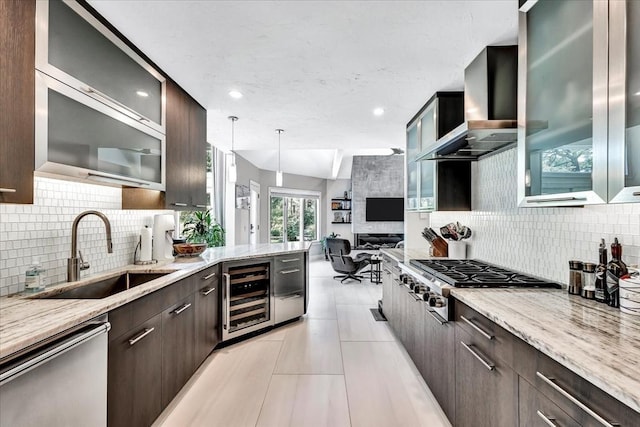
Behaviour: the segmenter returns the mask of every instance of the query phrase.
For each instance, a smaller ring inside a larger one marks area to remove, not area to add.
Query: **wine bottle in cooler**
[[[611,245],[611,260],[607,265],[607,281],[608,305],[612,307],[619,307],[619,278],[629,273],[626,264],[621,260],[622,252],[622,247],[616,237]]]
[[[599,248],[599,262],[596,269],[595,294],[595,300],[604,303],[608,303],[607,282],[607,250],[605,240],[601,238],[601,242]]]

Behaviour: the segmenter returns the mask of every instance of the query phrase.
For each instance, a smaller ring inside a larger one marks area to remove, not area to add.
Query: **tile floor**
[[[278,427],[291,426],[372,426],[397,427],[423,426],[436,427],[450,425],[402,346],[397,340],[386,322],[375,322],[369,310],[377,305],[382,289],[366,280],[361,283],[349,281],[344,284],[332,279],[333,272],[328,261],[317,260],[310,262],[310,301],[307,315],[299,321],[231,346],[216,351],[207,359],[185,387],[156,421],[154,427],[219,426],[229,427],[262,426]]]

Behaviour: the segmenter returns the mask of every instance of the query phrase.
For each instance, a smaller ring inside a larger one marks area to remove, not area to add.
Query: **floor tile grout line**
[[[273,366],[270,378],[264,395],[262,401],[258,415],[255,422],[254,427],[257,427],[261,415],[263,410],[267,395],[271,386],[274,375],[274,373],[278,363],[278,361],[282,352],[282,348],[284,347],[284,341],[287,335],[286,330],[285,332],[283,340],[279,341],[280,345],[277,358],[276,356],[276,361]]]

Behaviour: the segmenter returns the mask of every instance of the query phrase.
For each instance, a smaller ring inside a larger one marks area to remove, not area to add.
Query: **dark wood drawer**
[[[215,288],[219,287],[220,275],[220,266],[216,265],[193,275],[192,278],[194,281],[195,291],[206,291],[206,289]]]
[[[519,425],[522,427],[547,427],[554,424],[565,427],[580,427],[579,423],[571,417],[554,403],[547,398],[528,382],[519,376]]]
[[[112,328],[109,334],[110,341],[117,338],[134,326],[144,322],[178,301],[194,293],[195,289],[195,281],[192,276],[149,294],[111,311],[108,316]]]
[[[455,300],[454,314],[456,325],[463,329],[472,336],[474,344],[482,350],[483,352],[503,361],[509,366],[513,367],[514,361],[514,342],[519,339],[487,318],[459,301]]]
[[[629,426],[640,426],[640,414],[630,408],[581,377],[540,352],[532,348],[535,353],[535,369],[528,369],[520,375],[527,379],[542,394],[551,400],[574,419],[584,426],[600,426],[607,425],[598,420],[598,417],[612,425]]]

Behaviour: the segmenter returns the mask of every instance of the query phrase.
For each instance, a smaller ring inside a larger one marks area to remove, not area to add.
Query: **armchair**
[[[336,279],[341,279],[341,283],[349,279],[357,280],[359,283],[364,276],[356,274],[366,266],[370,264],[371,255],[366,253],[358,254],[355,258],[349,255],[351,251],[351,246],[349,241],[345,239],[333,238],[327,238],[326,241],[328,254],[332,267],[336,273],[341,273],[333,277]]]

